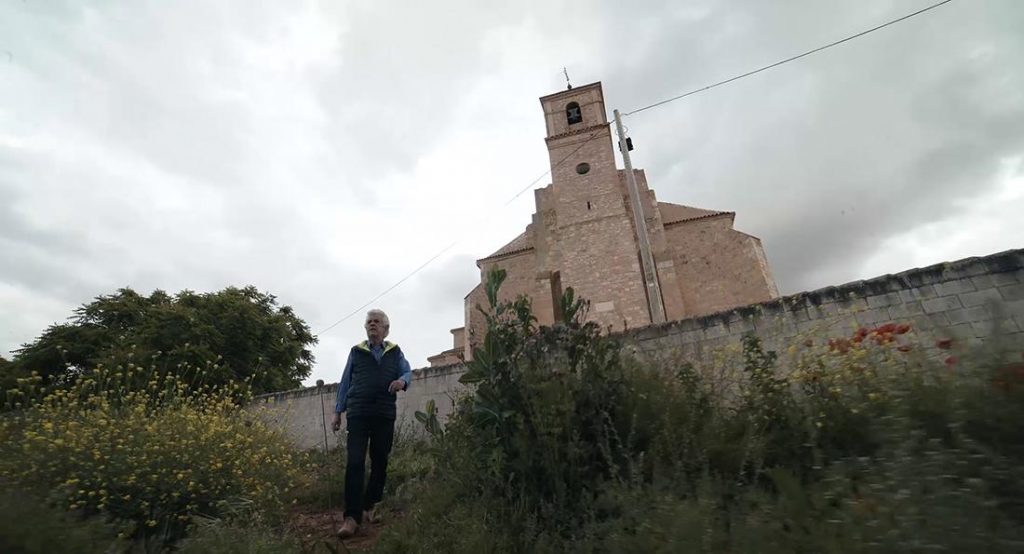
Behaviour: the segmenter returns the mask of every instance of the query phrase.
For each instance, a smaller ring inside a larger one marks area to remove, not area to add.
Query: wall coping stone
[[[744,318],[792,312],[829,303],[852,303],[855,299],[888,294],[911,288],[985,274],[1010,272],[1024,269],[1024,249],[1013,249],[986,256],[967,258],[904,271],[896,274],[888,274],[866,280],[859,280],[836,286],[831,286],[777,298],[767,301],[681,320],[639,327],[615,334],[624,338],[639,339],[646,336],[657,336],[674,331],[704,329],[734,321],[735,315]]]
[[[719,326],[723,328],[712,332],[724,331],[741,321],[767,315],[795,312],[831,303],[847,304],[869,296],[879,296],[911,288],[987,274],[1012,272],[1024,269],[1024,249],[1014,249],[986,256],[967,258],[951,262],[946,262],[863,280],[859,280],[777,298],[767,301],[695,317],[635,328],[612,334],[615,338],[639,341],[712,328]],[[312,386],[254,396],[254,403],[300,398],[320,394],[336,395],[338,383],[325,383],[322,387]],[[442,366],[413,369],[413,381],[464,372],[466,367],[462,362]]]

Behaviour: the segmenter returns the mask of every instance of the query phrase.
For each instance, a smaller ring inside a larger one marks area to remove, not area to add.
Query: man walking
[[[344,539],[356,533],[360,524],[374,518],[373,508],[382,498],[385,483],[388,458],[393,443],[397,392],[408,389],[412,376],[411,368],[398,345],[385,341],[390,329],[389,319],[383,311],[375,309],[367,313],[365,327],[368,339],[352,347],[340,382],[332,427],[336,431],[340,429],[342,412],[347,414],[347,463],[345,477],[345,519],[337,534]],[[364,494],[365,462],[368,446],[370,459],[370,478]]]

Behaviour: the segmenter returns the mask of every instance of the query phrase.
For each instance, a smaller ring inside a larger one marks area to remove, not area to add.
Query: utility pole
[[[637,235],[638,243],[641,255],[642,269],[647,290],[651,322],[655,324],[664,323],[666,319],[660,286],[654,263],[647,229],[646,220],[644,216],[639,192],[632,166],[626,137],[623,128],[619,111],[615,109],[614,116],[619,142],[619,149],[624,161],[627,183],[627,188],[630,196]]]

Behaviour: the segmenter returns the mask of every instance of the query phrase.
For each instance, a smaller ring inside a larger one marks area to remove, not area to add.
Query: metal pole
[[[660,286],[655,267],[651,250],[645,217],[644,217],[638,188],[633,170],[619,111],[613,110],[619,142],[619,149],[623,158],[627,180],[627,188],[630,196],[640,252],[643,271],[647,292],[651,322],[655,324],[662,323],[666,321]]]
[[[324,440],[324,463],[326,464],[327,486],[328,511],[331,515],[332,525],[334,522],[333,501],[330,488],[332,479],[331,464],[332,461],[329,456],[328,439],[326,427],[326,410],[323,397],[323,390],[324,384],[323,380],[317,380],[317,387],[321,405],[322,424]]]

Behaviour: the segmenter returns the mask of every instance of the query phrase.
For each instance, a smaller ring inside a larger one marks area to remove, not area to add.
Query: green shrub
[[[217,521],[198,523],[188,537],[175,550],[182,554],[286,554],[303,552],[301,543],[293,537],[282,536],[280,532],[266,527],[227,524]]]
[[[932,550],[1014,552],[1024,548],[1024,440],[1018,425],[1024,418],[1024,373],[1019,343],[1008,350],[959,349],[953,356],[947,340],[936,346],[919,344],[909,325],[887,324],[826,341],[798,339],[782,353],[767,351],[755,336],[706,367],[671,359],[645,360],[627,357],[618,343],[585,321],[586,304],[567,291],[560,306],[566,322],[538,328],[525,298],[499,304],[496,296],[504,274],[496,271],[488,281],[487,334],[462,380],[477,387],[460,402],[443,431],[429,413],[418,414],[432,439],[424,454],[430,462],[425,478],[416,481],[405,520],[385,534],[379,548],[385,552],[880,552]]]
[[[204,389],[191,393],[185,383],[168,374],[136,387],[136,375],[99,368],[78,379],[69,389],[58,389],[0,421],[0,479],[5,485],[47,494],[53,504],[86,517],[99,516],[112,522],[124,538],[170,545],[183,537],[196,516],[266,521],[281,517],[292,487],[300,477],[300,461],[280,435],[243,410],[236,399],[246,396],[242,387]]]
[[[7,490],[0,494],[0,552],[7,554],[48,554],[54,552],[73,552],[86,554],[107,552],[110,547],[118,542],[115,531],[101,521],[95,519],[87,521],[66,512],[46,505],[45,501],[21,490]]]

